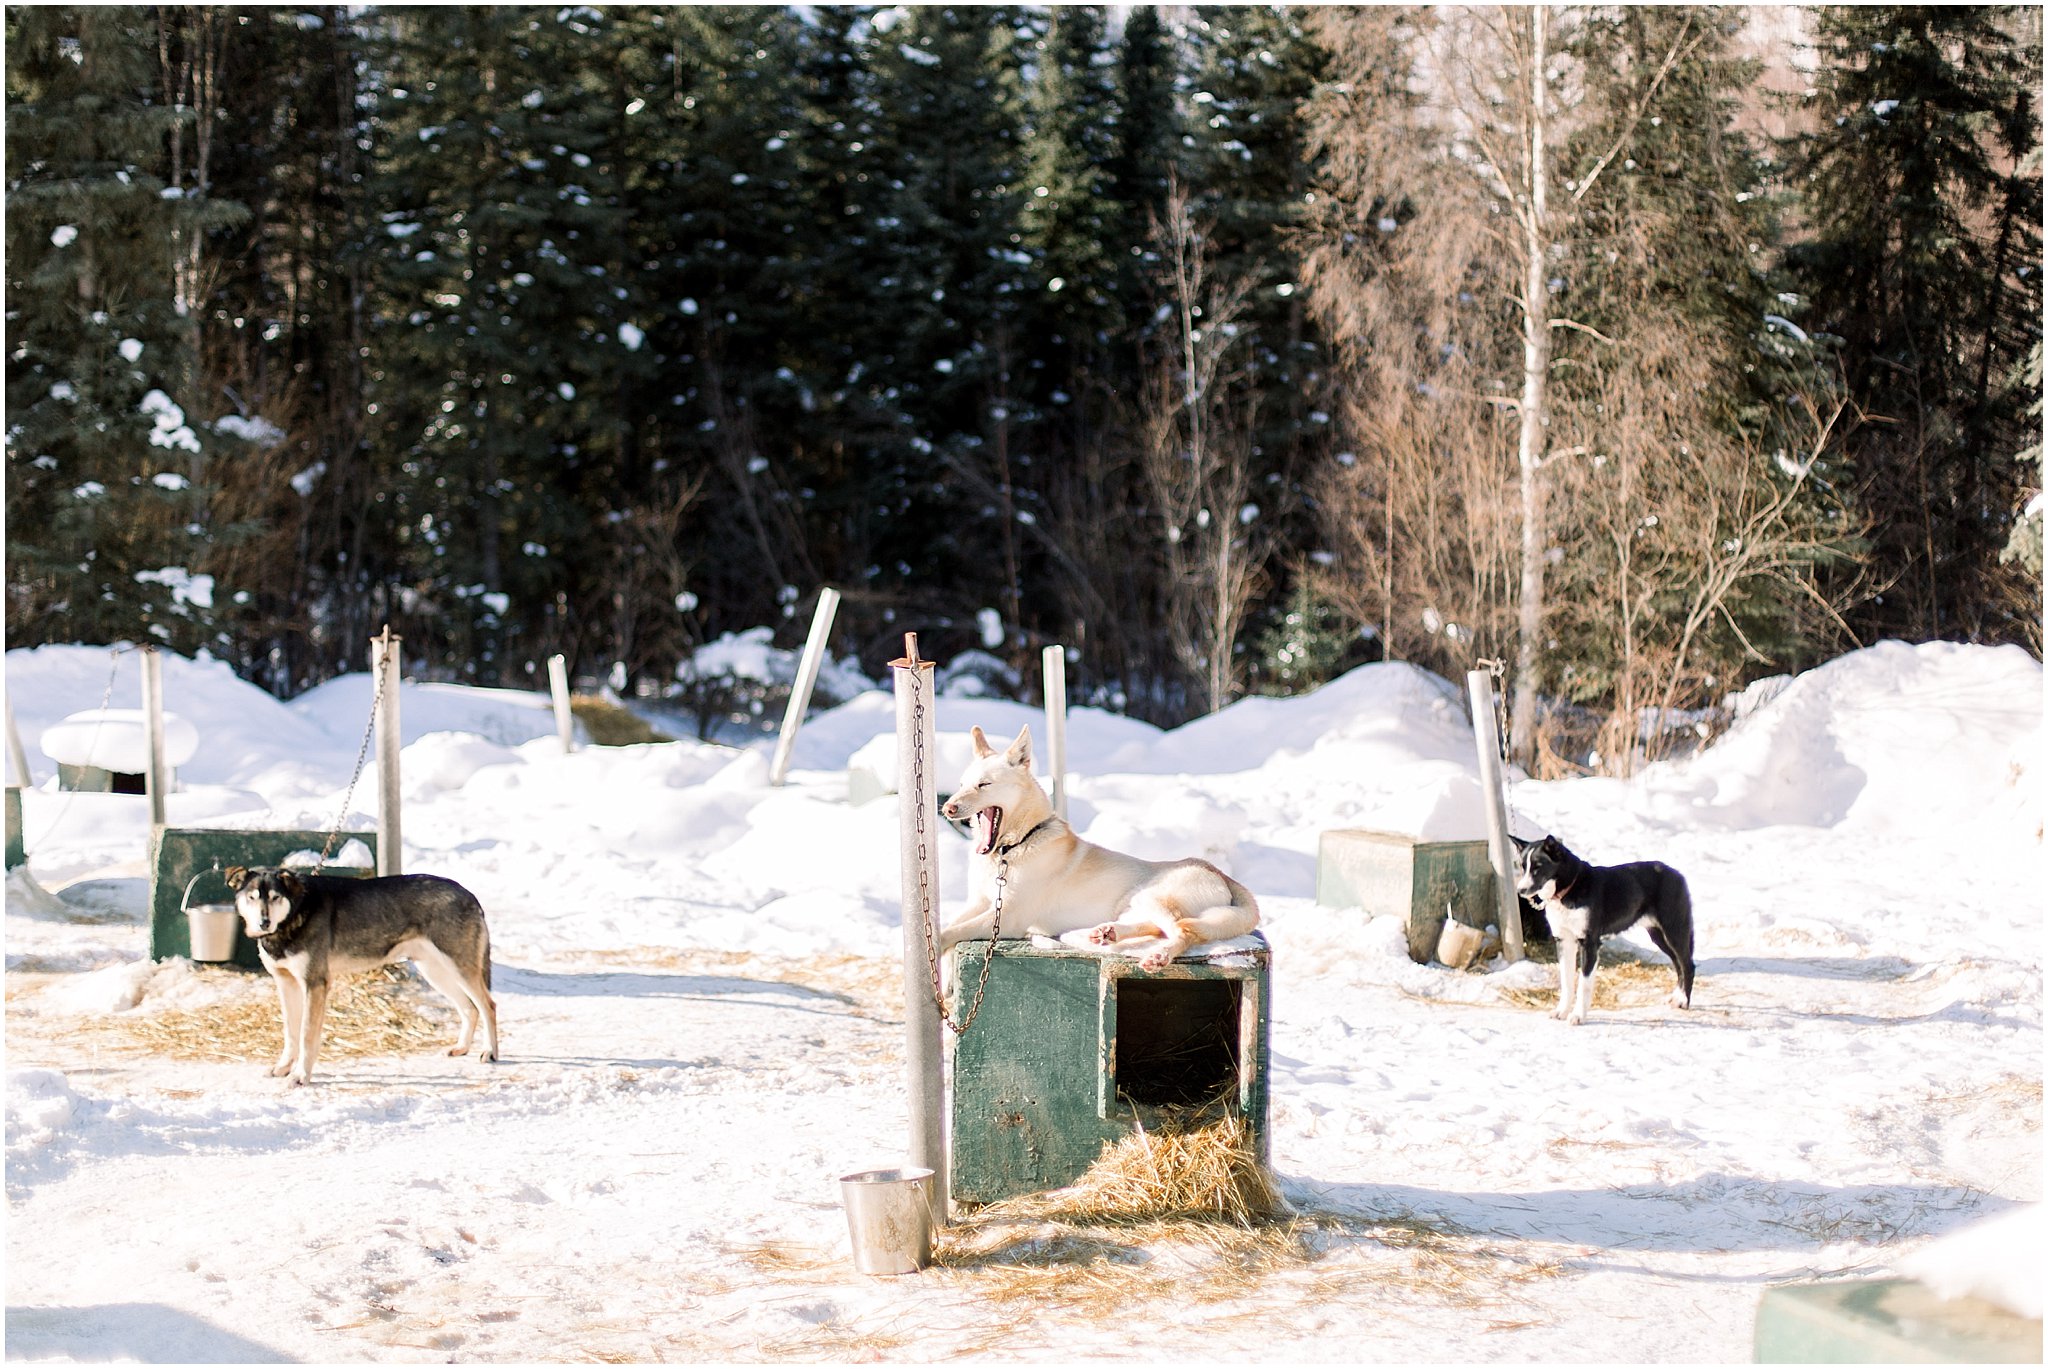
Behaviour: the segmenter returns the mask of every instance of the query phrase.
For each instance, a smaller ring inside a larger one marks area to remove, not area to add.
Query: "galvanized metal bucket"
[[[225,962],[234,960],[239,919],[234,903],[194,905],[190,902],[192,891],[198,880],[214,870],[206,870],[198,873],[187,883],[180,907],[188,918],[190,955],[195,962]]]
[[[843,1176],[839,1181],[857,1270],[863,1274],[888,1275],[918,1272],[930,1263],[934,1223],[933,1190],[934,1170],[908,1167],[867,1171]]]

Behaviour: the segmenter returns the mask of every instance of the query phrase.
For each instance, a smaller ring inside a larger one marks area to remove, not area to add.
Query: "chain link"
[[[983,959],[973,1000],[964,1017],[956,1022],[946,1001],[940,971],[940,957],[934,934],[929,875],[930,863],[928,817],[923,799],[926,793],[924,735],[925,711],[922,674],[911,667],[914,706],[912,799],[916,806],[916,823],[919,893],[919,919],[924,938],[931,991],[942,1022],[957,1036],[965,1034],[981,1010],[1001,923],[1002,905],[1007,883],[1008,856],[998,856],[994,914],[988,948]]]
[[[347,818],[355,789],[366,766],[368,751],[372,740],[385,691],[387,670],[381,665],[376,670],[376,683],[371,707],[356,766],[341,806],[321,854],[320,863],[323,867],[332,853],[343,825]],[[391,663],[391,669],[395,673],[397,663]]]

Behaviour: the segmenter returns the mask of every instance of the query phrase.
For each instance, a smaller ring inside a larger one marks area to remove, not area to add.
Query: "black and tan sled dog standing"
[[[970,866],[971,899],[968,907],[939,933],[941,953],[962,941],[989,939],[1000,906],[1000,936],[1065,938],[1083,932],[1085,944],[1137,956],[1143,969],[1159,970],[1194,945],[1242,936],[1256,928],[1260,914],[1253,893],[1208,862],[1197,858],[1154,863],[1083,841],[1058,815],[1032,772],[1028,727],[1004,748],[992,745],[978,726],[971,733],[975,756],[942,811],[948,819],[971,818],[975,844]]]
[[[1599,941],[1642,922],[1655,945],[1671,960],[1678,984],[1668,1001],[1677,1008],[1690,1007],[1694,977],[1692,904],[1684,875],[1662,862],[1646,861],[1608,867],[1593,866],[1568,850],[1552,835],[1530,843],[1515,837],[1518,891],[1541,904],[1557,942],[1559,995],[1554,1017],[1575,1024],[1583,1023],[1590,1005]]]
[[[322,876],[273,867],[233,867],[223,872],[245,929],[276,984],[283,1021],[284,1049],[270,1073],[308,1084],[321,1041],[330,986],[334,979],[402,960],[413,960],[429,983],[456,1008],[462,1022],[459,1040],[448,1054],[467,1054],[480,1018],[485,1030],[484,1063],[498,1059],[498,1028],[491,988],[490,942],[483,910],[474,895],[452,880],[433,875],[405,875],[365,879]]]

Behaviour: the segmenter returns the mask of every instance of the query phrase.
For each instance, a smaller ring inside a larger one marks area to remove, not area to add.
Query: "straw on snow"
[[[131,1044],[167,1058],[222,1061],[254,1061],[275,1057],[281,1044],[281,1016],[276,994],[268,982],[234,969],[194,966],[195,975],[245,980],[249,990],[201,1008],[118,1014],[91,1020],[86,1028],[105,1045]],[[359,1057],[414,1053],[454,1042],[454,1014],[433,1011],[407,967],[392,965],[336,982],[330,998],[320,1053],[326,1057]]]

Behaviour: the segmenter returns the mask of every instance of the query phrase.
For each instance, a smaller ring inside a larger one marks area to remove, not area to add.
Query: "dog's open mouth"
[[[978,855],[991,854],[1001,833],[1003,809],[991,806],[980,810],[974,814],[973,823],[977,836],[975,849]]]

